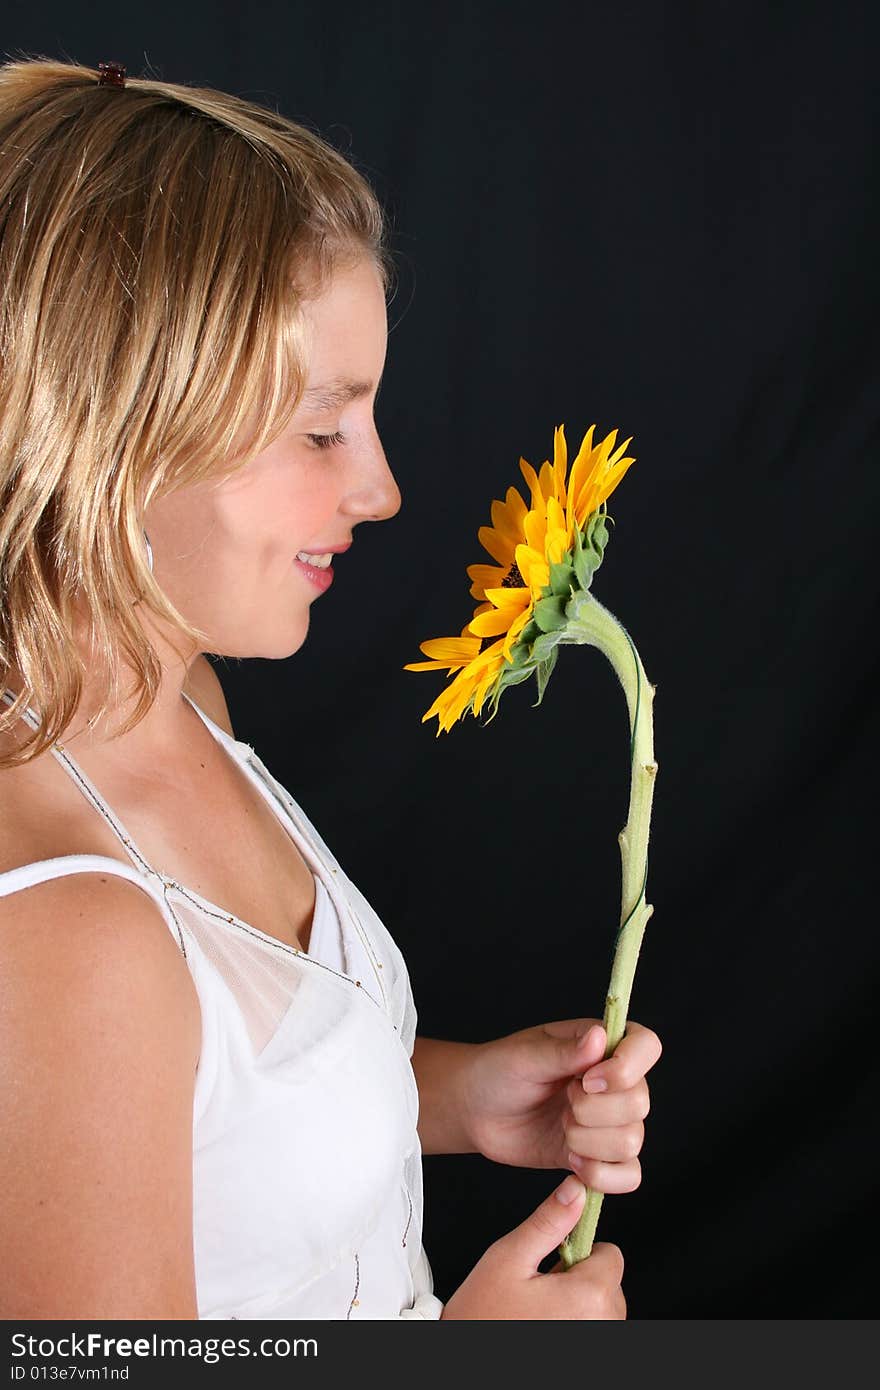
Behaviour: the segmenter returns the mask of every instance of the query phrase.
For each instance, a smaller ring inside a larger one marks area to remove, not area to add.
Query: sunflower
[[[623,456],[631,439],[615,449],[616,429],[594,448],[592,426],[583,439],[569,475],[564,425],[554,431],[554,462],[544,461],[539,474],[521,457],[519,467],[530,494],[530,507],[516,488],[509,487],[504,501],[491,502],[491,525],[479,527],[478,539],[494,563],[468,566],[472,597],[481,602],[459,637],[431,639],[419,645],[428,661],[405,665],[406,670],[447,670],[454,678],[423,717],[422,723],[438,715],[438,733],[449,729],[469,709],[479,714],[488,695],[495,708],[502,689],[537,672],[540,699],[555,660],[565,621],[564,604],[577,587],[586,590],[601,559],[607,537],[604,504],[634,459]]]

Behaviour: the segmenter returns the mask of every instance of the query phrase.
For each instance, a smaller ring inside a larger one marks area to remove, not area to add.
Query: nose
[[[401,493],[388,463],[378,431],[374,427],[369,438],[364,441],[363,449],[357,451],[357,459],[353,466],[353,475],[344,506],[345,512],[359,520],[378,520],[390,519],[400,510],[402,503]]]

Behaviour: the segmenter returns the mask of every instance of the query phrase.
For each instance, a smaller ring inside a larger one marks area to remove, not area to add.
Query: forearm
[[[417,1036],[411,1060],[417,1083],[419,1095],[418,1133],[423,1154],[458,1153],[478,1152],[468,1132],[466,1101],[466,1076],[471,1057],[480,1045],[433,1039]]]

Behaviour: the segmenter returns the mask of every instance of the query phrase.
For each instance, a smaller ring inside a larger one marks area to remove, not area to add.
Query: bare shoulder
[[[0,1096],[5,1138],[0,1150],[0,1224],[6,1233],[6,1252],[0,1273],[0,1318],[196,1318],[192,1243],[192,1107],[201,1031],[198,998],[180,948],[155,902],[134,884],[111,873],[88,872],[42,882],[0,898],[0,960],[4,987],[0,996]]]
[[[205,714],[234,738],[235,737],[222,685],[214,667],[203,652],[198,656],[189,669],[184,687],[185,692],[192,698]]]
[[[35,961],[50,975],[58,971],[80,971],[83,985],[91,980],[90,968],[98,963],[94,987],[105,991],[112,974],[114,983],[122,983],[125,972],[132,975],[134,987],[158,983],[195,995],[191,977],[178,943],[154,899],[134,883],[110,871],[90,870],[64,874],[0,896],[0,956],[22,968]]]

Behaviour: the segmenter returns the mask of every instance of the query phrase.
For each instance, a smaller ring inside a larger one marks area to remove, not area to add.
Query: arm
[[[445,1041],[417,1036],[411,1060],[419,1092],[419,1109],[418,1132],[423,1154],[456,1153],[470,1153],[478,1151],[468,1131],[465,1116],[466,1079],[471,1060],[480,1045],[451,1041]]]
[[[37,884],[0,900],[0,936],[3,942],[3,989],[0,1001],[0,1106],[5,1140],[0,1148],[0,1225],[5,1255],[0,1266],[0,1319],[197,1319],[192,1223],[192,1104],[200,1040],[199,1002],[182,956],[158,910],[135,885],[90,873]]]

